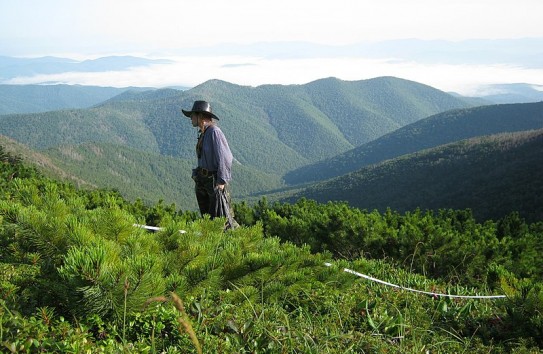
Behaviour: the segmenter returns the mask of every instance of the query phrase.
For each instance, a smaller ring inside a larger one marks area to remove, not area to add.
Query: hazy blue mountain
[[[135,67],[147,66],[154,64],[165,64],[172,63],[172,60],[162,59],[149,59],[131,56],[108,56],[95,59],[81,61],[75,65],[77,71],[95,72],[106,71],[120,71]]]
[[[39,73],[64,72],[64,68],[71,67],[78,62],[72,59],[53,57],[52,56],[33,58],[21,58],[4,56],[0,56],[0,80],[2,81],[19,76],[25,76],[39,74]]]
[[[251,57],[264,57],[268,59],[285,59],[312,58],[317,57],[322,58],[343,56],[382,59],[394,58],[399,61],[409,62],[486,65],[505,64],[516,65],[529,68],[543,68],[543,38],[514,38],[512,39],[479,39],[458,41],[436,40],[406,39],[378,41],[367,41],[342,45],[331,45],[302,42],[262,42],[247,44],[237,44],[202,46],[198,47],[199,54],[208,56],[227,55],[239,55]],[[191,55],[196,48],[180,48],[173,51],[178,55]]]
[[[543,128],[543,102],[536,103],[497,105],[484,106],[466,109],[453,110],[435,115],[405,126],[366,144],[362,145],[337,156],[288,172],[285,176],[285,181],[290,184],[303,183],[323,180],[355,171],[365,166],[413,152],[468,138],[505,132],[511,132]]]
[[[488,85],[482,88],[482,94],[478,95],[483,99],[497,103],[519,103],[538,102],[543,101],[543,85],[538,85],[523,83],[518,83],[516,84],[498,84]]]
[[[483,220],[500,218],[513,211],[519,211],[522,216],[534,221],[543,219],[543,169],[541,164],[543,153],[543,129],[533,131],[509,133],[469,139],[437,147],[365,167],[352,173],[324,182],[315,184],[285,200],[290,201],[303,197],[321,202],[334,201],[346,201],[352,206],[364,209],[384,211],[388,208],[402,212],[419,209],[472,209],[475,216]]]
[[[507,64],[532,68],[543,68],[543,38],[517,38],[513,39],[474,39],[459,41],[404,39],[367,43],[354,44],[353,47],[357,47],[360,53],[367,57],[384,58],[400,58],[407,61],[414,61],[424,63],[442,63],[462,65],[484,65]]]
[[[87,108],[93,106],[129,90],[136,92],[149,89],[139,88],[121,88],[92,86],[70,85],[64,85],[0,85],[0,115],[4,114],[21,113],[34,113],[58,110],[78,108]]]
[[[153,64],[164,64],[172,62],[165,59],[151,59],[129,56],[111,56],[88,60],[79,61],[71,59],[52,57],[28,58],[19,58],[2,56],[0,59],[0,82],[19,77],[33,76],[41,74],[55,74],[67,72],[96,72],[119,71],[126,70],[133,67],[146,66]]]

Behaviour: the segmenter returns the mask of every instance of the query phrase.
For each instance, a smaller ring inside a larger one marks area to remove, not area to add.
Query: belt
[[[201,167],[198,167],[197,169],[198,173],[202,176],[207,177],[214,175],[218,172],[216,171],[211,171]]]

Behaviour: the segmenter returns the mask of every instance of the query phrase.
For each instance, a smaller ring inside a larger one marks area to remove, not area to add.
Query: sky
[[[196,0],[0,0],[0,56],[29,57],[54,56],[83,60],[112,55],[131,55],[154,59],[170,59],[169,63],[110,72],[68,73],[13,78],[4,83],[19,84],[49,82],[123,87],[128,86],[194,86],[210,79],[219,79],[242,85],[283,84],[303,84],[320,78],[335,77],[345,80],[362,80],[380,76],[394,76],[424,83],[443,90],[470,94],[489,84],[520,82],[543,86],[543,53],[543,28],[540,17],[543,12],[543,1],[539,0],[317,0]]]

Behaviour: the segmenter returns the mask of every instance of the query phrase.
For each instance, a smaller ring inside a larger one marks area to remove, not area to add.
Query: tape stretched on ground
[[[419,290],[401,286],[384,281],[355,271],[344,267],[343,271],[349,273],[368,280],[392,287],[408,291],[433,296],[455,298],[482,299],[490,299],[505,298],[505,295],[492,295],[488,296],[470,295],[460,295],[444,294]],[[139,224],[135,224],[132,226],[144,228],[148,230],[157,231],[163,230],[163,228],[159,227],[143,225]],[[333,265],[330,263],[325,263],[326,266],[330,267]],[[180,233],[186,233],[186,230],[179,230]]]
[[[133,226],[143,228],[149,230],[156,231],[160,231],[164,229],[160,227],[159,227],[143,225],[139,224],[133,224]],[[186,231],[184,230],[179,230],[180,233],[186,233]]]
[[[343,271],[349,273],[353,274],[362,278],[382,284],[388,286],[404,290],[433,296],[442,297],[457,298],[480,299],[490,299],[505,298],[505,295],[492,295],[488,296],[470,295],[458,295],[444,294],[419,290],[401,286],[377,279],[372,277],[355,271],[344,267]],[[326,266],[330,267],[333,265],[330,263],[325,263]]]

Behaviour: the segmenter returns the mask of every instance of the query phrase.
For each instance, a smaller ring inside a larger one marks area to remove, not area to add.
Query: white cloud
[[[514,59],[500,62],[510,65],[492,64],[498,49],[475,47],[473,51],[461,51],[462,57],[448,62],[449,53],[454,54],[455,47],[439,48],[439,58],[435,59],[438,48],[411,47],[396,62],[388,54],[372,56],[377,60],[368,59],[366,53],[355,58],[356,51],[335,53],[342,44],[367,43],[406,38],[453,40],[476,39],[519,38],[524,37],[543,38],[543,28],[540,24],[543,0],[379,0],[341,0],[327,1],[299,0],[279,1],[251,0],[79,0],[18,0],[0,2],[0,55],[35,56],[55,55],[81,59],[112,55],[132,55],[163,58],[165,52],[175,56],[176,64],[137,68],[130,71],[101,73],[68,73],[12,79],[12,83],[59,82],[109,86],[192,86],[214,78],[245,85],[305,83],[320,78],[333,76],[346,80],[358,80],[381,76],[396,76],[428,84],[443,90],[467,92],[481,84],[511,82],[543,83],[543,76],[540,70],[515,67],[512,63],[523,63],[527,66],[541,67],[541,51],[536,44],[533,51],[521,51],[509,42],[502,50]],[[244,45],[267,42],[285,51],[294,50],[300,59],[268,59],[264,49],[249,51]],[[329,44],[324,55],[322,50],[309,53],[308,46],[293,47],[292,42]]]
[[[266,84],[302,84],[326,77],[336,77],[343,80],[362,80],[382,76],[394,76],[426,84],[444,91],[453,91],[468,95],[476,94],[478,88],[484,85],[507,82],[516,82],[533,83],[534,78],[543,79],[543,69],[528,69],[507,65],[474,65],[426,64],[390,59],[382,60],[347,57],[339,58],[321,58],[273,60],[256,57],[225,56],[221,57],[184,57],[170,58],[174,63],[135,68],[126,71],[90,73],[78,72],[15,78],[6,84],[61,83],[119,87],[136,86],[145,87],[194,86],[210,79],[219,79],[240,85],[255,86]]]

